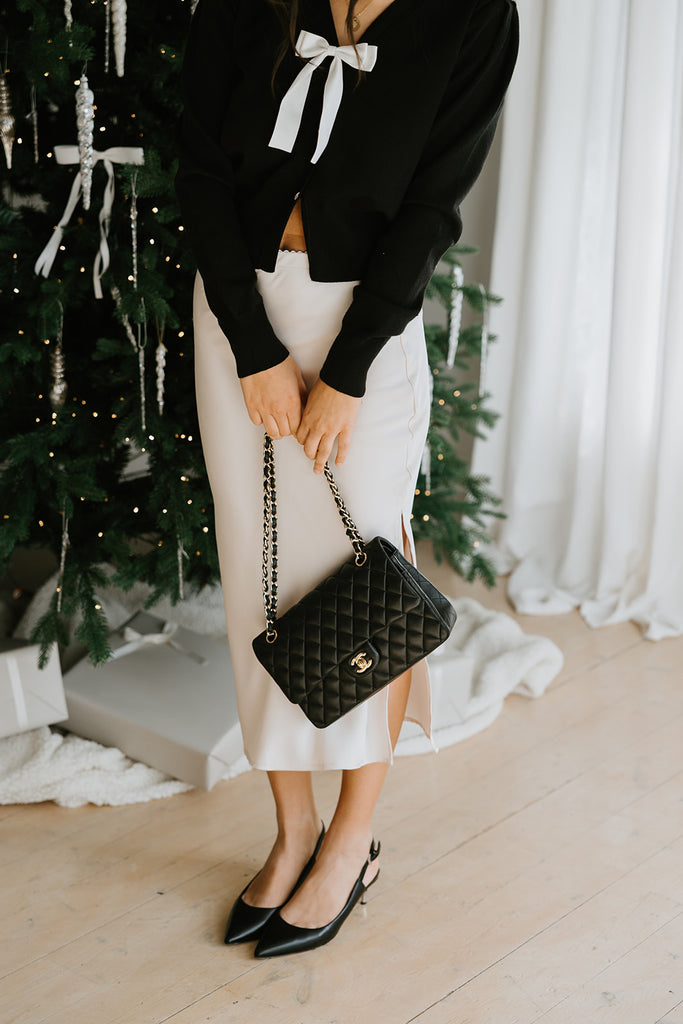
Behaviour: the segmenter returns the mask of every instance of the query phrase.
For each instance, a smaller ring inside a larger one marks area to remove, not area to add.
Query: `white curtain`
[[[505,302],[492,311],[491,328],[500,337],[489,353],[486,387],[502,418],[491,436],[474,447],[474,470],[491,476],[508,515],[495,534],[501,571],[511,571],[508,593],[519,612],[558,613],[577,607],[592,627],[629,619],[640,623],[651,640],[683,633],[683,1],[675,0],[518,0],[521,28],[520,56],[506,102],[491,287]]]

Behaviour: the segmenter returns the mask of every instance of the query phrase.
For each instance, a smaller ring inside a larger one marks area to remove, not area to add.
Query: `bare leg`
[[[372,816],[389,768],[388,763],[372,763],[357,769],[344,771],[337,806],[314,867],[304,883],[287,904],[281,915],[289,923],[305,928],[318,928],[335,918],[344,906],[368,853],[372,837]],[[273,772],[269,775],[278,810],[279,835],[272,852],[261,874],[265,876],[263,891],[254,889],[259,876],[249,890],[249,903],[255,890],[259,892],[258,906],[278,906],[291,889],[299,874],[290,872],[293,860],[289,859],[290,871],[286,875],[280,869],[279,863],[284,845],[279,843],[286,830],[283,826],[285,819],[306,820],[309,851],[301,860],[301,842],[298,846],[300,870],[310,854],[319,833],[320,823],[315,810],[310,773]],[[411,685],[411,670],[389,684],[388,723],[392,751],[396,745],[404,718]],[[366,884],[373,880],[379,868],[374,862],[365,874]],[[308,783],[297,782],[296,797],[291,775],[296,779],[302,774]],[[403,536],[404,550],[408,558],[409,547],[404,529]],[[298,802],[299,814],[294,813],[294,801]],[[288,890],[283,883],[283,879],[290,882]]]
[[[314,868],[304,884],[287,904],[281,916],[288,922],[304,928],[317,928],[332,920],[342,909],[367,857],[372,837],[372,816],[389,768],[387,763],[372,763],[357,769],[343,771],[338,803]],[[392,747],[397,741],[404,715],[410,689],[411,672],[407,672],[390,684],[388,721]],[[374,862],[365,875],[366,885],[376,875],[378,868]]]
[[[263,867],[242,897],[247,904],[259,907],[279,907],[287,898],[313,851],[321,830],[321,820],[316,809],[310,772],[274,771],[267,773],[275,802],[278,831],[275,843]]]

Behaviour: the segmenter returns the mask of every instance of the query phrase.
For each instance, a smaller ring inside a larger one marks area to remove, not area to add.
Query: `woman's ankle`
[[[315,845],[320,835],[323,825],[317,811],[313,810],[312,812],[300,815],[278,816],[278,841],[285,848]]]

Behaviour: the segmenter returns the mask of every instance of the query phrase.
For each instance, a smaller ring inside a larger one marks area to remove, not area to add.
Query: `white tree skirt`
[[[499,715],[505,699],[510,693],[539,698],[564,665],[562,651],[548,638],[525,634],[516,621],[506,614],[491,611],[469,598],[452,599],[459,617],[450,639],[429,659],[433,696],[433,746],[442,748],[464,739],[488,726]],[[50,799],[63,806],[78,806],[89,802],[100,805],[134,803],[168,796],[192,788],[147,766],[130,761],[121,751],[70,735],[65,736],[46,727],[0,740],[0,804],[38,802]],[[224,631],[223,608],[220,588],[206,588],[200,597],[174,606],[156,605],[153,613],[204,634]],[[113,590],[98,595],[114,629],[143,604],[147,594],[136,588],[129,595]],[[419,727],[406,721],[397,748],[397,755],[424,753],[433,749]],[[26,637],[55,589],[52,580],[39,593],[16,633]],[[232,777],[249,767],[243,755],[228,770],[225,777]]]

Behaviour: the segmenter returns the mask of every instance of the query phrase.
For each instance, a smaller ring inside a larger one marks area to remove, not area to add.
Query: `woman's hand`
[[[275,366],[240,379],[246,407],[251,420],[255,425],[263,424],[265,431],[275,440],[297,433],[301,422],[304,403],[306,399],[306,387],[301,371],[290,355],[285,360]]]
[[[350,396],[336,390],[318,379],[309,393],[299,428],[295,434],[297,441],[303,445],[305,453],[310,459],[315,461],[314,472],[318,474],[322,472],[332,450],[335,441],[338,437],[338,452],[334,465],[342,465],[347,455],[356,419],[362,402],[361,398]]]

